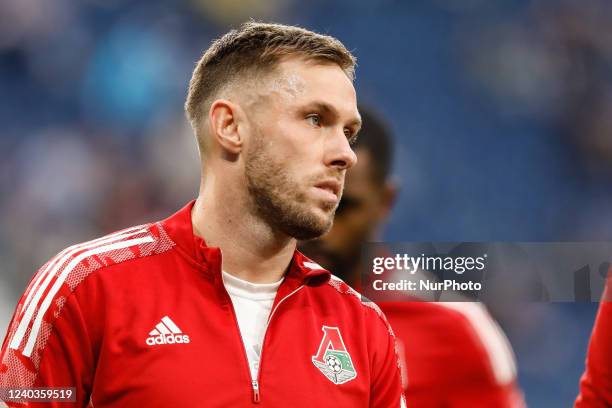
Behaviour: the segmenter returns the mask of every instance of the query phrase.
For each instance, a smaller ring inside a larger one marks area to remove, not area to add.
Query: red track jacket
[[[428,408],[525,408],[526,404],[516,381],[516,369],[512,350],[504,334],[482,305],[468,302],[456,302],[452,303],[419,301],[409,302],[379,303],[394,330],[404,365],[406,383],[404,390],[407,405],[411,407]]]
[[[581,379],[580,386],[580,393],[575,404],[575,408],[607,408],[612,407],[612,274],[607,281],[607,285],[603,294],[590,341],[586,362],[586,369]]]
[[[124,230],[90,242],[69,247],[45,264],[35,276],[18,304],[0,353],[0,392],[16,387],[76,387],[76,404],[45,404],[41,406],[148,407],[244,407],[258,405],[262,407],[399,407],[404,405],[398,361],[392,332],[380,310],[371,303],[362,303],[359,295],[345,284],[296,251],[273,305],[264,339],[258,377],[252,379],[232,304],[221,279],[221,251],[199,244],[192,231],[191,203],[165,221]],[[17,403],[7,402],[8,406],[24,406]],[[31,401],[26,406],[39,406]]]

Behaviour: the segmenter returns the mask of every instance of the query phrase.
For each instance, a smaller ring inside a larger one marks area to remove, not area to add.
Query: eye
[[[321,125],[321,119],[319,115],[317,114],[312,114],[306,117],[306,118],[313,126],[318,127]]]
[[[347,139],[348,139],[349,145],[353,146],[356,143],[358,134],[354,132],[351,129],[347,128],[345,130],[344,128],[344,133]]]

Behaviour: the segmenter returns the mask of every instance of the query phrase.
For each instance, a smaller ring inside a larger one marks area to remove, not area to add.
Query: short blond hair
[[[234,29],[213,42],[198,62],[190,81],[185,107],[186,114],[193,127],[197,129],[214,98],[224,85],[243,77],[262,72],[271,72],[282,57],[290,55],[302,56],[306,59],[337,64],[352,81],[356,63],[355,58],[340,41],[333,37],[316,33],[299,27],[250,21],[242,24],[238,29]]]

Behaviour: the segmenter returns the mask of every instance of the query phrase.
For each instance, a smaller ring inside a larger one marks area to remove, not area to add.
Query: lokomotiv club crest
[[[342,384],[356,378],[357,374],[352,362],[351,357],[346,348],[339,330],[337,327],[322,326],[323,336],[316,355],[312,357],[312,362],[321,372],[326,377],[335,384]]]

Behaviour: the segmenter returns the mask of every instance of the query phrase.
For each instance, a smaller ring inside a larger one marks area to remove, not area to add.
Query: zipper
[[[259,362],[257,370],[257,378],[252,381],[253,389],[253,402],[258,403],[261,401],[260,395],[260,386],[259,386],[261,370],[266,340],[268,333],[268,328],[273,317],[276,311],[281,304],[287,299],[304,287],[304,285],[302,285],[281,299],[272,310],[268,318],[264,333],[264,336],[262,341],[262,345]]]
[[[233,303],[229,294],[224,287],[224,291],[229,301],[229,302],[234,320],[235,326],[238,332],[238,336],[240,340],[242,354],[244,359],[246,362],[248,376],[251,380],[252,394],[252,398],[254,403],[259,403],[260,399],[259,391],[259,387],[257,379],[253,379],[252,377],[250,365],[246,351],[245,345],[242,336],[238,322],[237,317]]]
[[[234,306],[230,296],[226,289],[224,287],[224,291],[229,301],[236,328],[237,328],[242,350],[243,357],[246,362],[249,379],[251,377],[252,399],[253,403],[259,404],[261,400],[260,393],[260,386],[259,384],[261,367],[265,341],[267,336],[269,325],[273,316],[280,305],[288,298],[304,287],[304,285],[302,285],[294,290],[279,301],[270,314],[267,321],[263,339],[259,362],[257,371],[257,375],[255,379],[252,378],[249,361],[237,318]]]
[[[260,403],[259,384],[257,379],[254,380],[252,380],[253,396],[253,402],[255,403]]]

